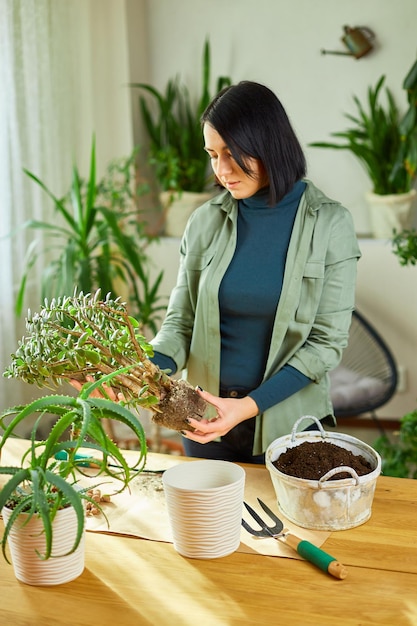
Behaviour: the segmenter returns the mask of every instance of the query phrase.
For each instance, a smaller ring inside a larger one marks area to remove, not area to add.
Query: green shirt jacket
[[[299,205],[289,245],[280,300],[277,308],[264,379],[268,380],[287,363],[309,377],[313,382],[256,417],[254,455],[263,452],[273,440],[289,433],[298,418],[305,415],[312,415],[319,419],[333,414],[327,373],[338,365],[347,342],[352,312],[354,308],[357,261],[361,255],[355,233],[351,213],[339,203],[328,198],[310,182],[306,181],[307,185]],[[193,386],[198,385],[216,396],[219,392],[220,350],[220,320],[218,298],[219,287],[236,247],[238,202],[225,190],[195,210],[188,221],[180,246],[180,264],[177,283],[171,294],[166,316],[160,330],[151,342],[155,350],[171,357],[177,363],[177,371],[187,368],[186,377]],[[307,427],[310,422],[306,421],[300,429]]]

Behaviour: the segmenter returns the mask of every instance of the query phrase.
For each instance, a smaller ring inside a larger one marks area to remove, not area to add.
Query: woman
[[[174,372],[187,368],[188,379],[214,410],[214,419],[199,421],[189,418],[190,429],[182,431],[186,455],[242,462],[263,463],[265,449],[274,439],[288,433],[296,420],[305,413],[334,423],[327,373],[338,364],[347,341],[355,293],[356,267],[360,254],[350,213],[339,203],[329,199],[304,177],[306,173],[305,157],[281,103],[271,90],[261,84],[245,81],[224,89],[215,97],[202,116],[203,135],[217,183],[224,189],[219,195],[196,210],[189,220],[181,243],[178,281],[171,295],[165,320],[153,341],[155,363]]]

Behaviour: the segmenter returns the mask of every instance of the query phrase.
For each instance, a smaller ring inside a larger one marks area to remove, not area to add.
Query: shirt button
[[[230,397],[232,398],[236,398],[238,396],[238,392],[236,390],[232,390],[230,393]]]

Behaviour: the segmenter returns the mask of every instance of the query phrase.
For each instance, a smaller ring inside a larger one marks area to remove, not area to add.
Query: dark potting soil
[[[299,445],[288,449],[283,453],[279,457],[273,464],[278,470],[285,474],[303,479],[318,480],[323,476],[331,469],[341,466],[348,466],[355,470],[359,476],[365,475],[373,471],[371,464],[361,455],[355,455],[350,451],[329,442],[304,442]],[[352,477],[346,472],[340,472],[329,480],[337,480]]]

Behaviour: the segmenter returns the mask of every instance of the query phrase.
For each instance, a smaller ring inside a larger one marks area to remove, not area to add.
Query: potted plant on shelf
[[[26,327],[26,335],[20,342],[9,367],[4,374],[7,378],[17,378],[40,387],[60,385],[64,381],[77,381],[80,386],[89,380],[100,381],[112,373],[112,391],[123,396],[123,403],[129,406],[149,409],[153,414],[153,422],[177,431],[184,429],[186,417],[192,416],[197,419],[203,416],[207,407],[205,402],[188,382],[182,379],[176,381],[149,360],[154,351],[142,334],[137,320],[129,315],[125,304],[119,299],[113,300],[109,294],[101,301],[99,291],[93,295],[80,293],[70,297],[58,298],[44,304],[38,314],[29,312]]]
[[[368,88],[368,111],[362,104],[357,96],[353,98],[357,108],[357,115],[345,114],[346,118],[353,124],[345,131],[331,133],[332,136],[344,140],[342,143],[328,142],[312,142],[309,146],[351,151],[366,169],[372,184],[372,191],[367,194],[371,220],[375,236],[381,238],[390,238],[394,230],[399,230],[409,227],[410,218],[416,195],[413,185],[416,179],[417,169],[417,60],[404,79],[403,86],[407,93],[408,108],[403,116],[400,113],[390,88],[385,88],[387,106],[382,105],[379,100],[386,76],[381,76],[375,87]]]
[[[84,568],[85,503],[89,502],[100,508],[96,495],[78,485],[86,460],[77,452],[82,448],[87,450],[87,457],[94,458],[95,475],[94,481],[101,477],[114,479],[121,482],[120,492],[144,467],[146,456],[146,439],[141,423],[130,410],[108,399],[92,397],[92,392],[104,382],[112,383],[113,373],[98,382],[87,384],[77,397],[51,395],[36,400],[29,404],[7,410],[0,417],[1,438],[0,453],[11,439],[16,437],[16,430],[22,422],[35,417],[29,448],[24,453],[19,466],[0,466],[0,478],[10,476],[7,482],[1,480],[0,505],[5,527],[1,541],[3,557],[10,563],[5,546],[9,545],[16,578],[25,583],[35,585],[50,585],[66,583],[79,576]],[[103,428],[103,419],[117,420],[126,425],[141,442],[136,462],[131,467]],[[56,416],[56,421],[45,440],[38,440],[38,428],[46,414]]]
[[[91,151],[89,176],[87,182],[81,178],[77,166],[73,166],[71,187],[65,198],[57,198],[53,193],[37,176],[26,170],[27,175],[40,186],[53,202],[55,213],[50,221],[29,220],[22,227],[39,231],[45,236],[43,249],[38,250],[36,239],[29,247],[26,265],[16,303],[17,315],[22,312],[28,277],[32,268],[40,256],[51,259],[42,270],[41,300],[72,294],[75,286],[85,293],[99,289],[116,297],[125,291],[128,295],[130,310],[143,325],[155,333],[160,312],[166,308],[160,301],[159,289],[163,274],[162,270],[153,282],[150,278],[150,260],[146,251],[147,246],[155,237],[147,233],[145,223],[139,219],[136,203],[141,195],[146,192],[146,186],[136,184],[136,150],[128,157],[110,162],[103,178],[98,181],[96,173],[95,141],[93,137]]]
[[[168,81],[165,92],[158,91],[154,86],[143,83],[131,83],[132,87],[144,90],[152,97],[152,108],[144,97],[140,97],[140,109],[149,140],[149,162],[153,166],[157,182],[161,192],[161,202],[166,213],[165,235],[174,236],[181,236],[189,216],[195,208],[211,197],[212,193],[207,191],[209,176],[208,156],[204,149],[200,119],[202,114],[214,95],[224,87],[231,84],[231,78],[222,75],[217,79],[215,92],[211,95],[210,88],[211,62],[209,41],[205,40],[203,54],[201,95],[196,103],[192,100],[188,88],[181,83],[178,76]]]

